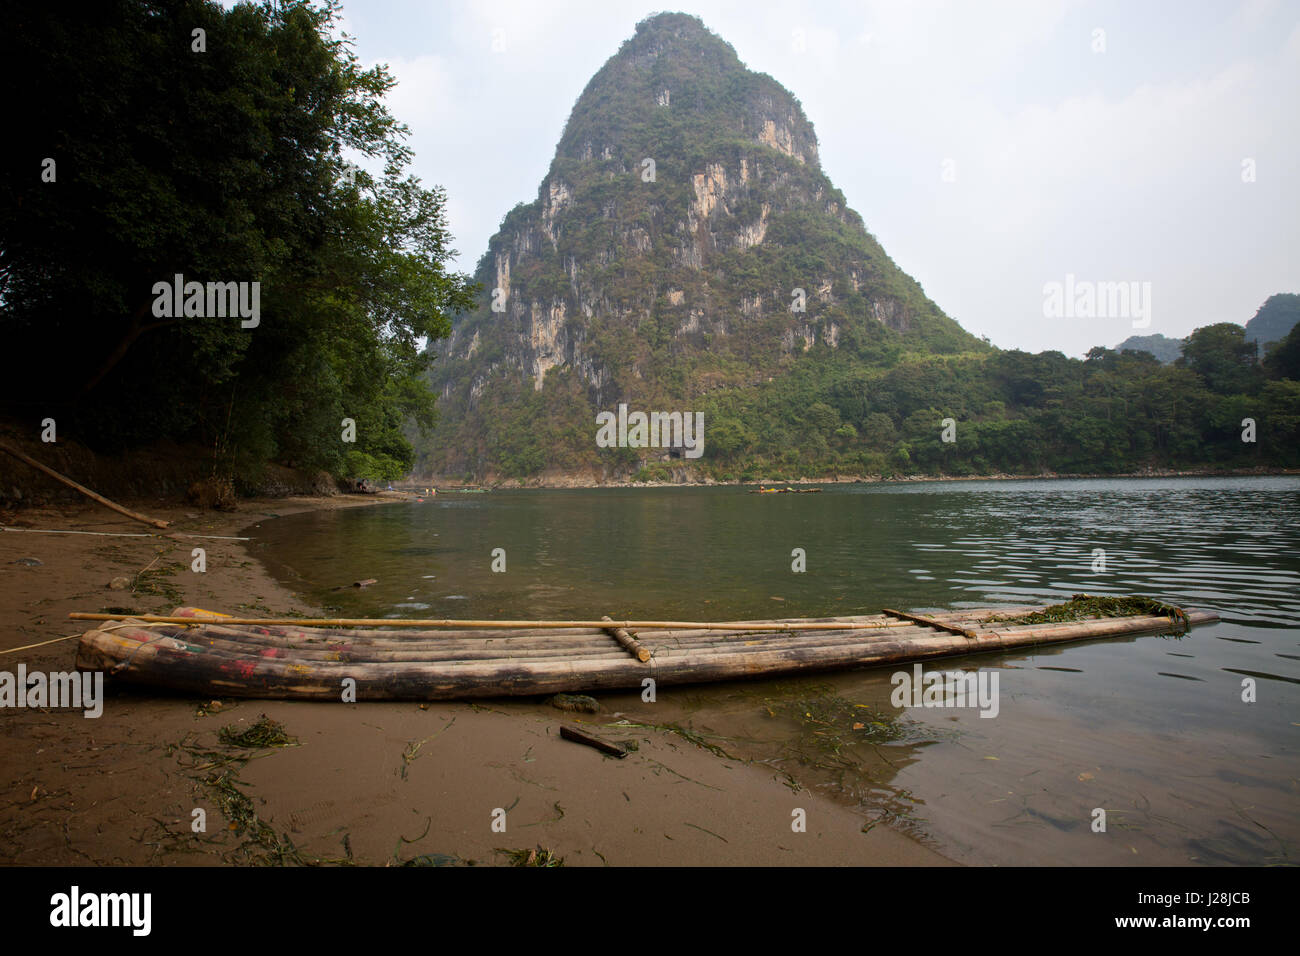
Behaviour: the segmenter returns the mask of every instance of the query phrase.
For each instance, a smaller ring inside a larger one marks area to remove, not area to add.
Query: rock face
[[[1262,354],[1266,345],[1286,338],[1292,329],[1300,320],[1300,294],[1274,294],[1262,305],[1253,318],[1246,323],[1246,340],[1258,343]]]
[[[475,273],[483,288],[480,308],[456,319],[450,339],[432,345],[441,421],[425,454],[423,466],[437,475],[525,478],[540,471],[622,473],[668,455],[649,448],[631,455],[596,448],[594,416],[623,402],[649,410],[697,410],[762,387],[802,362],[851,361],[876,364],[891,348],[953,352],[984,347],[928,300],[918,285],[895,266],[821,170],[816,135],[797,100],[770,77],[747,70],[730,46],[689,15],[663,14],[648,19],[591,80],[572,111],[537,199],[508,212]]]

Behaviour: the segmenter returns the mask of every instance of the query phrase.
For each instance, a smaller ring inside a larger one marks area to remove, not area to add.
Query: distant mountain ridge
[[[1256,313],[1245,325],[1246,340],[1258,343],[1261,359],[1266,353],[1266,347],[1285,338],[1300,320],[1300,294],[1279,293],[1269,297]],[[1131,336],[1116,346],[1115,351],[1148,352],[1164,364],[1170,364],[1180,358],[1185,339],[1176,339],[1158,333],[1144,336]]]
[[[1255,316],[1246,323],[1246,339],[1260,343],[1262,353],[1267,344],[1280,341],[1286,337],[1300,320],[1300,294],[1283,294],[1271,295],[1257,312]]]
[[[1143,336],[1131,336],[1116,346],[1115,350],[1121,352],[1147,352],[1164,364],[1170,364],[1181,357],[1184,339],[1176,339],[1157,333]]]

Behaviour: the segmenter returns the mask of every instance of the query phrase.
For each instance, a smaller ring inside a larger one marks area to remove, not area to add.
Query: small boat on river
[[[1053,606],[965,609],[919,615],[893,610],[862,616],[720,622],[624,621],[451,621],[259,619],[224,616],[193,608],[179,608],[167,617],[73,614],[72,618],[100,622],[80,638],[76,665],[83,671],[105,671],[110,680],[213,697],[341,700],[350,680],[355,700],[437,700],[639,689],[647,677],[664,686],[896,664],[984,652],[1151,633],[1183,632],[1190,626],[1219,620],[1213,612],[1186,610],[1145,598],[1075,596],[1070,602]]]

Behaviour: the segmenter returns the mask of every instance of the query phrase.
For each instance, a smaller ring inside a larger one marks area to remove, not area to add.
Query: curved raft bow
[[[646,677],[667,684],[697,683],[901,663],[979,652],[1182,629],[1219,619],[1213,612],[1188,611],[1147,598],[1100,598],[1078,595],[1065,605],[963,610],[922,615],[891,611],[869,616],[729,622],[615,621],[489,621],[350,619],[317,620],[233,618],[184,607],[169,617],[72,614],[73,619],[115,622],[82,635],[76,663],[81,670],[101,670],[130,683],[214,696],[341,700],[350,686],[357,701],[385,699],[437,700],[641,688]]]

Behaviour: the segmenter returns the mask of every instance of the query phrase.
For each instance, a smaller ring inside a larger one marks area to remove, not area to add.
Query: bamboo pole
[[[521,635],[519,631],[443,631],[427,634],[377,630],[323,631],[310,629],[293,630],[285,629],[225,627],[219,622],[203,622],[203,626],[160,625],[188,635],[211,634],[251,645],[294,648],[309,647],[320,649],[343,648],[410,649],[459,647],[494,650],[502,654],[517,649],[566,647],[595,650],[610,647],[608,635],[601,631],[571,632],[554,630],[535,635]]]
[[[313,636],[311,628],[261,626],[255,629],[222,627],[224,620],[204,619],[202,631],[257,645],[300,648],[306,646],[388,649],[453,648],[509,650],[512,654],[518,649],[586,648],[594,652],[606,646],[607,632],[591,628],[554,629],[539,634],[521,635],[517,629],[446,630],[433,635],[408,634],[396,629],[335,628],[322,636]],[[747,642],[766,634],[781,633],[783,624],[805,622],[810,619],[779,619],[772,621],[726,622],[751,625],[752,630],[691,630],[687,631],[641,630],[636,637],[643,646],[702,646],[723,642]],[[977,625],[983,618],[1039,608],[1030,606],[1026,608],[947,612],[936,616]],[[812,619],[818,622],[887,624],[891,630],[901,628],[900,624],[881,615]],[[172,614],[186,619],[191,636],[201,633],[194,618],[202,609],[178,608]],[[868,634],[877,628],[854,628],[854,634]]]
[[[532,660],[546,658],[569,658],[580,660],[601,657],[626,657],[627,651],[611,643],[602,635],[602,643],[597,647],[561,645],[518,647],[508,644],[470,646],[457,642],[433,643],[428,642],[369,644],[332,647],[320,644],[269,644],[251,641],[239,634],[209,633],[210,628],[194,629],[163,625],[164,634],[184,644],[208,649],[213,653],[245,658],[362,663],[389,661],[433,662]]]
[[[128,517],[160,529],[169,528],[169,523],[158,519],[153,519],[119,505],[71,479],[48,467],[20,451],[0,441],[0,449],[21,461],[109,508]]]
[[[613,626],[612,618],[607,615],[602,617],[602,620],[611,622],[611,626],[606,628],[606,632],[639,661],[645,663],[650,660],[651,652],[640,644],[638,640],[634,637],[624,628]]]
[[[883,614],[813,619],[783,619],[730,622],[747,624],[753,632],[773,632],[787,629],[787,625],[808,622],[823,622],[839,624],[845,630],[863,631],[896,629],[907,626],[905,621],[890,618]],[[735,629],[724,631],[693,630],[685,633],[668,629],[655,629],[641,628],[637,636],[643,643],[652,644],[666,642],[681,643],[715,639],[742,640],[748,639],[746,633],[735,633]],[[969,609],[935,614],[929,618],[955,625],[967,624],[980,626],[993,617],[1008,616],[1041,610],[1041,604],[1006,608]]]
[[[604,631],[611,627],[668,630],[718,630],[741,631],[769,630],[790,631],[817,630],[857,630],[912,626],[908,621],[886,624],[842,621],[776,622],[728,622],[612,621],[608,619],[579,621],[548,620],[361,619],[255,618],[108,614],[71,612],[69,619],[91,621],[118,621],[127,617],[140,622],[197,625],[207,623],[227,625],[270,627],[353,628],[359,627],[444,629],[449,628],[476,629],[480,628],[526,630],[590,628]]]
[[[951,625],[935,619],[909,614],[884,607],[883,613],[900,619],[969,638],[974,638],[978,635],[969,629]]]
[[[527,660],[546,658],[578,661],[625,656],[626,650],[609,643],[603,633],[597,642],[549,642],[544,639],[519,638],[488,642],[469,640],[426,641],[417,639],[372,642],[334,641],[319,643],[258,634],[207,623],[203,628],[187,628],[177,625],[155,625],[159,632],[189,646],[208,648],[215,654],[246,658],[337,662],[362,664],[405,660],[412,663]],[[750,653],[757,649],[806,648],[827,645],[865,644],[881,640],[898,640],[927,633],[921,626],[897,627],[885,635],[868,631],[815,632],[801,637],[781,631],[734,635],[687,643],[674,642],[659,644],[654,653],[660,657],[722,653]]]

